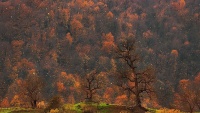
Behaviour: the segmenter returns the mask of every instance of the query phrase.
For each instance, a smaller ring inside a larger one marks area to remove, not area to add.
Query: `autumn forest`
[[[129,111],[137,113],[137,109],[146,111],[160,108],[174,109],[191,113],[200,111],[200,8],[200,0],[0,0],[0,108],[9,108],[14,107],[38,109],[42,108],[45,112],[60,113],[64,112],[61,106],[74,105],[78,103],[105,103],[105,106],[112,105],[125,106]],[[87,109],[83,113],[96,113],[97,111]],[[77,109],[82,105],[76,105]],[[97,110],[101,110],[101,105]],[[50,109],[56,109],[54,112]],[[72,111],[68,113],[77,113]]]

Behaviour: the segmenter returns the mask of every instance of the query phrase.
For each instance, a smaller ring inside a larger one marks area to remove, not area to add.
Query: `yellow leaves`
[[[51,108],[50,113],[59,113],[59,111],[56,107],[56,109],[52,109]]]
[[[44,101],[40,101],[39,103],[38,101],[37,108],[42,109],[46,108],[46,105]]]
[[[162,108],[158,110],[156,110],[156,113],[181,113],[181,111],[180,110],[172,109]]]

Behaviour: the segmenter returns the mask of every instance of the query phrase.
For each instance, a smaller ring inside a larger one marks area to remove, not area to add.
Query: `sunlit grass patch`
[[[16,107],[14,108],[0,108],[0,113],[40,113],[43,111],[38,109],[24,108]]]
[[[156,110],[156,113],[181,113],[181,111],[176,109],[172,109],[162,108],[158,110]]]

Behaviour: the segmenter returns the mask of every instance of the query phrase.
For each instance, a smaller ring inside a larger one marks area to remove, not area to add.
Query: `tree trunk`
[[[136,94],[136,106],[141,106],[141,102],[139,94],[140,93]]]
[[[35,109],[37,105],[37,100],[33,100],[31,103],[32,108]]]

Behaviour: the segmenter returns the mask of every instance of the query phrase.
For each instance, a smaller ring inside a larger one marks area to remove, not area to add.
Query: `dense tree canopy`
[[[137,51],[140,55],[143,62],[139,63],[141,68],[152,64],[156,71],[155,75],[157,79],[155,83],[155,87],[158,103],[164,107],[173,107],[174,96],[180,87],[179,81],[183,79],[193,79],[200,70],[200,16],[200,1],[196,0],[27,0],[0,0],[0,101],[9,107],[15,104],[10,104],[14,98],[16,101],[19,96],[18,92],[20,85],[19,81],[27,80],[29,71],[34,69],[40,77],[44,79],[46,84],[43,88],[43,99],[47,100],[54,95],[59,94],[67,99],[63,101],[73,100],[73,102],[78,102],[85,99],[79,95],[82,95],[80,82],[85,73],[85,69],[90,70],[96,69],[106,77],[108,83],[106,88],[98,92],[99,100],[106,100],[111,103],[120,103],[124,104],[127,97],[119,88],[114,85],[113,73],[116,71],[119,64],[113,57],[113,50],[116,46],[116,42],[123,40],[127,37],[134,37],[136,40]],[[87,69],[84,66],[87,61]]]

